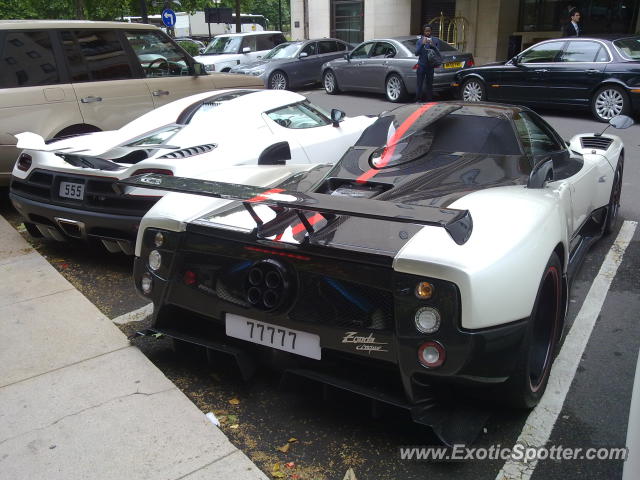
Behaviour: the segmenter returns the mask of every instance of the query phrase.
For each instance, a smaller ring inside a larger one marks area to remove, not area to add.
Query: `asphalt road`
[[[380,417],[370,416],[367,401],[340,395],[324,399],[315,385],[279,385],[278,378],[270,371],[261,371],[250,383],[243,383],[233,365],[223,357],[209,362],[197,352],[174,351],[170,340],[143,337],[133,340],[154,363],[206,413],[212,411],[222,422],[222,428],[232,441],[269,475],[277,464],[286,477],[315,480],[342,479],[347,469],[352,467],[358,479],[438,479],[443,478],[494,479],[505,462],[500,460],[433,463],[399,460],[399,446],[435,444],[437,440],[429,430],[415,425],[399,411],[385,410]],[[610,288],[561,412],[552,430],[550,444],[574,447],[624,446],[632,382],[640,341],[640,283],[638,269],[640,258],[640,235],[636,231]],[[79,244],[56,244],[35,240],[34,245],[44,256],[109,317],[113,318],[142,306],[145,302],[134,293],[130,278],[132,259]],[[625,142],[626,156],[620,226],[624,219],[638,221],[640,217],[640,126],[617,132]],[[585,479],[620,478],[622,461],[547,461],[538,463],[532,479],[578,478]],[[490,406],[491,416],[475,447],[512,446],[516,441],[528,416],[527,411],[510,411]],[[569,310],[569,321],[573,322],[615,237],[615,233],[597,244],[588,255],[573,285]],[[395,107],[378,96],[362,95],[327,96],[321,89],[307,92],[309,99],[326,108],[339,107],[349,115],[376,114]],[[601,131],[605,126],[592,120],[587,112],[544,111],[540,113],[567,139],[577,133]],[[19,228],[20,220],[2,192],[0,203],[0,213]],[[121,327],[128,335],[145,326],[142,322]]]

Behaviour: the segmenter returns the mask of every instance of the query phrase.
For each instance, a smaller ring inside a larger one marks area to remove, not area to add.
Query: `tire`
[[[604,229],[603,231],[604,235],[608,235],[614,231],[616,225],[620,203],[624,163],[624,159],[621,154],[615,173],[610,198],[605,219]]]
[[[289,86],[288,76],[282,71],[278,70],[274,72],[269,76],[268,87],[269,89],[280,90],[287,90]]]
[[[517,408],[532,408],[538,403],[546,388],[552,363],[555,357],[562,331],[562,323],[565,310],[564,305],[562,279],[562,265],[557,254],[553,252],[546,266],[541,280],[536,299],[522,346],[514,371],[504,386],[504,394],[501,399],[508,405]]]
[[[620,114],[628,115],[630,110],[630,101],[625,91],[621,88],[615,85],[605,85],[596,91],[591,100],[591,107],[592,113],[595,119],[601,122],[607,122],[612,118]]]
[[[340,93],[340,88],[339,90],[337,79],[334,72],[331,70],[326,70],[323,75],[322,83],[324,87],[327,94],[332,95]]]
[[[391,102],[396,103],[403,101],[407,97],[407,92],[406,88],[402,79],[399,75],[395,74],[390,74],[387,78],[385,82],[385,93],[387,100]]]
[[[460,94],[462,100],[468,102],[478,102],[486,100],[486,90],[484,85],[482,81],[476,78],[471,78],[463,82],[461,89]]]

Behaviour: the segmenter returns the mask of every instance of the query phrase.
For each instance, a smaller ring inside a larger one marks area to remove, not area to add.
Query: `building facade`
[[[293,39],[330,37],[336,37],[355,44],[365,40],[382,37],[419,34],[422,24],[431,22],[437,35],[463,50],[472,53],[479,64],[506,59],[542,39],[559,37],[562,24],[568,22],[570,8],[575,7],[581,11],[584,35],[593,34],[634,33],[640,31],[639,16],[640,0],[392,0],[291,0],[291,30]]]

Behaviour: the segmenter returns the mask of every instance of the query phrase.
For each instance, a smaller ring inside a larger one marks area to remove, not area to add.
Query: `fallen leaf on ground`
[[[280,465],[279,463],[275,463],[272,468],[271,475],[275,478],[283,478],[285,477],[285,473],[280,470]]]
[[[239,428],[239,424],[234,424],[229,427],[232,429],[237,429]]]
[[[238,405],[240,402],[240,400],[236,398],[233,398],[228,401],[231,405]]]
[[[226,417],[226,421],[231,424],[236,424],[238,421],[238,416],[236,415],[227,415]]]
[[[298,439],[294,437],[291,437],[288,441],[288,443],[294,443],[298,441]]]
[[[352,468],[349,468],[343,478],[343,480],[357,480],[357,479],[354,472]]]
[[[25,228],[24,224],[21,224],[16,227],[16,230],[21,233],[26,232],[26,226]]]
[[[293,462],[289,462],[285,464],[285,467],[290,468],[290,469],[295,467],[295,463]]]
[[[290,444],[288,443],[280,447],[277,447],[277,451],[278,450],[283,453],[287,453],[290,447]]]

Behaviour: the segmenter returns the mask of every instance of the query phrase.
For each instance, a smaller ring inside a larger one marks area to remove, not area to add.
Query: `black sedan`
[[[324,63],[343,56],[345,52],[351,50],[351,46],[342,40],[330,38],[323,39],[291,42],[283,43],[275,47],[261,59],[255,62],[247,64],[242,64],[232,68],[229,72],[257,76],[263,79],[266,88],[275,89],[287,89],[299,87],[321,82],[321,68]]]
[[[568,38],[548,40],[534,45],[506,62],[483,65],[458,72],[453,86],[459,88],[460,97],[466,101],[500,101],[538,106],[581,107],[590,109],[597,120],[605,122],[618,115],[636,111],[640,105],[640,36],[616,38]]]

